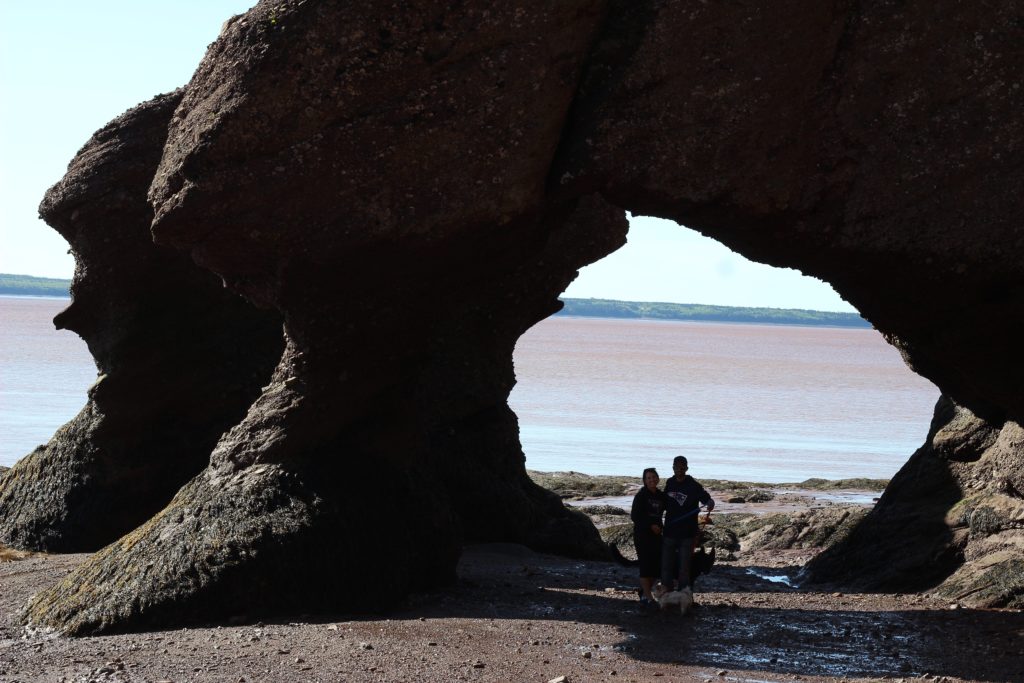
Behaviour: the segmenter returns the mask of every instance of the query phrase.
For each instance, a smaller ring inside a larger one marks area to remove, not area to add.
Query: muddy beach
[[[1024,616],[1020,612],[966,610],[925,595],[849,595],[826,589],[792,589],[778,578],[795,576],[806,554],[799,552],[763,552],[719,565],[699,584],[698,607],[687,617],[642,608],[635,598],[633,570],[609,563],[581,562],[534,553],[519,546],[492,545],[467,548],[460,565],[458,585],[414,597],[405,609],[373,617],[336,614],[329,618],[294,617],[287,620],[75,639],[22,631],[14,616],[30,594],[71,570],[84,556],[39,557],[0,565],[4,590],[0,600],[0,681],[551,681],[565,675],[565,681],[824,681],[853,680],[1024,681]]]
[[[412,596],[402,609],[379,615],[296,616],[257,623],[241,612],[234,624],[96,637],[70,638],[22,629],[17,614],[30,596],[72,571],[87,555],[36,555],[0,564],[0,681],[479,681],[647,681],[836,681],[847,680],[1024,681],[1024,613],[1013,610],[974,610],[930,594],[847,594],[833,586],[800,586],[800,569],[819,549],[804,541],[771,542],[780,537],[777,526],[740,536],[739,548],[698,581],[697,607],[686,617],[643,607],[637,602],[635,569],[608,562],[586,562],[535,553],[519,545],[467,546],[460,562],[456,585]],[[805,495],[787,494],[758,504],[722,503],[722,520],[773,517],[793,509],[798,516],[817,508],[852,508],[815,492]],[[609,514],[597,514],[594,521],[608,529]],[[574,500],[584,509],[604,500]],[[870,499],[871,490],[855,493]]]

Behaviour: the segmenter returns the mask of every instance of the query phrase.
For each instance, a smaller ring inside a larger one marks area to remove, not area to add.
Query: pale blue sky
[[[47,188],[61,178],[71,158],[94,131],[130,107],[185,84],[225,19],[250,8],[256,0],[177,0],[173,3],[138,0],[0,0],[4,15],[0,25],[0,272],[70,278],[75,265],[62,238],[37,218],[37,206]],[[854,311],[826,284],[795,272],[753,263],[693,231],[659,219],[639,218],[632,220],[628,246],[584,270],[565,295],[629,300]]]

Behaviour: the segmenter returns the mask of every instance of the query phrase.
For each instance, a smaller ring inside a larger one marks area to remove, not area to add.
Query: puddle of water
[[[778,495],[797,495],[811,499],[817,503],[828,502],[839,504],[849,504],[869,506],[873,506],[877,500],[881,496],[881,492],[850,490],[825,491],[808,489],[797,489],[777,489],[773,491]]]
[[[744,512],[756,514],[767,514],[779,511],[794,511],[829,505],[856,505],[866,507],[873,507],[880,493],[867,491],[824,491],[792,488],[794,489],[774,489],[777,496],[799,496],[803,501],[798,503],[789,503],[776,500],[765,503],[748,503],[736,504],[717,501],[715,510],[720,513],[737,512]],[[598,505],[611,505],[629,511],[632,504],[633,496],[615,496],[566,501],[569,505],[577,508]]]
[[[785,575],[775,575],[760,571],[753,568],[747,568],[746,573],[761,579],[776,583],[780,583],[792,588],[796,588],[799,586],[789,577]]]

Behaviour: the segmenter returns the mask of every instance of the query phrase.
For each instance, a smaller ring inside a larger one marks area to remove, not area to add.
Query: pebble
[[[361,642],[358,647],[363,650],[372,650],[373,646],[369,643],[365,642]]]
[[[567,677],[563,675],[549,680],[548,683],[568,683],[568,681]]]

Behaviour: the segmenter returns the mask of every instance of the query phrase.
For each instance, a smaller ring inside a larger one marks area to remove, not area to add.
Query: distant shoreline
[[[659,302],[636,302],[601,299],[584,299],[562,298],[563,307],[555,316],[609,319],[671,321],[809,326],[814,327],[871,328],[871,324],[856,313],[758,307],[741,307]],[[68,298],[71,280],[0,273],[0,295],[63,298]]]
[[[70,300],[70,295],[50,294],[33,294],[13,293],[0,291],[0,297],[8,298],[29,299],[43,299],[66,300]]]
[[[0,273],[0,295],[44,297],[69,298],[71,279],[47,278],[23,275],[6,274]]]
[[[811,326],[815,327],[872,328],[871,324],[856,313],[818,311],[803,309],[790,309],[759,307],[740,307],[660,302],[632,302],[601,299],[577,299],[567,298],[562,300],[564,307],[555,316],[576,317],[592,317],[610,319],[666,320],[704,322]]]
[[[814,328],[841,329],[871,330],[875,328],[869,324],[864,326],[843,324],[799,322],[778,322],[688,318],[612,317],[608,316],[567,314],[556,314],[550,317],[577,320],[588,320],[629,323],[641,322],[648,323],[664,323],[668,324],[687,323],[698,325],[738,325],[799,327]]]

